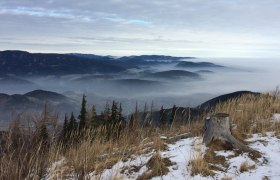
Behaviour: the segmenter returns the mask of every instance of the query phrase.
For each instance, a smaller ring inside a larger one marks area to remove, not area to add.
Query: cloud
[[[56,44],[63,44],[66,51],[69,43],[69,50],[73,50],[73,44],[77,44],[77,51],[83,51],[87,48],[87,53],[95,53],[96,48],[106,54],[115,53],[119,49],[119,53],[139,51],[150,53],[151,49],[155,50],[154,54],[164,52],[176,55],[182,55],[209,56],[242,56],[254,56],[260,52],[264,56],[269,56],[273,50],[279,48],[280,32],[280,22],[274,17],[279,17],[280,2],[276,0],[230,0],[219,0],[215,1],[203,0],[176,0],[172,1],[166,0],[137,0],[133,1],[123,0],[111,0],[97,1],[85,0],[81,1],[67,0],[51,0],[47,1],[27,0],[1,0],[0,5],[0,20],[2,24],[0,31],[0,38],[10,38],[17,39],[19,43],[16,47],[27,48],[23,43],[35,44],[27,46],[31,50],[54,50],[51,46],[44,45],[44,49],[36,47],[36,43],[47,41]],[[73,36],[88,37],[86,39],[70,40]],[[11,47],[2,43],[1,48],[6,49]],[[14,44],[18,42],[4,40]]]
[[[152,22],[140,19],[131,19],[127,21],[127,23],[131,23],[140,24],[152,24]]]

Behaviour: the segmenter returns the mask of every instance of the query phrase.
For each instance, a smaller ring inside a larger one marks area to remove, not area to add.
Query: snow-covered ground
[[[202,143],[202,138],[198,137],[183,139],[173,144],[168,144],[168,150],[161,152],[161,156],[169,158],[175,164],[169,167],[169,172],[167,175],[160,177],[154,177],[153,180],[162,180],[160,179],[168,180],[202,179],[220,179],[224,178],[233,179],[244,179],[248,180],[253,179],[253,180],[262,179],[271,179],[280,180],[280,139],[272,133],[267,133],[266,135],[260,134],[253,134],[252,138],[245,140],[249,142],[249,146],[254,149],[259,151],[262,155],[262,157],[254,161],[252,161],[246,152],[235,157],[233,151],[216,151],[216,155],[225,157],[229,166],[224,172],[220,171],[215,171],[215,177],[203,177],[199,175],[192,177],[190,172],[189,161],[200,153],[204,153],[206,148]],[[151,152],[140,156],[136,156],[124,162],[120,161],[110,169],[106,169],[98,176],[93,173],[90,174],[91,178],[94,179],[98,178],[106,180],[115,177],[119,179],[135,179],[149,169],[145,165],[155,152]],[[254,167],[253,169],[242,173],[240,171],[240,165],[246,161],[248,165]]]

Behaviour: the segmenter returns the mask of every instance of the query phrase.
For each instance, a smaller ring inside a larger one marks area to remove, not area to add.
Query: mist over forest
[[[73,112],[78,113],[82,95],[85,94],[88,102],[88,107],[95,105],[98,112],[104,109],[105,104],[114,100],[122,103],[124,110],[124,114],[128,115],[133,112],[137,103],[140,109],[143,109],[146,103],[149,107],[152,103],[155,109],[160,109],[160,107],[169,108],[174,105],[182,107],[194,107],[212,98],[222,94],[243,90],[258,92],[265,92],[273,89],[280,84],[278,78],[280,73],[277,69],[278,59],[259,59],[207,58],[180,57],[164,56],[133,56],[121,57],[101,56],[86,54],[34,54],[18,51],[3,51],[1,54],[2,71],[0,81],[0,92],[7,95],[20,94],[24,94],[36,90],[44,90],[58,93],[68,98],[67,102],[63,101],[63,105],[55,98],[51,104],[57,111],[61,111],[60,114]],[[10,109],[6,107],[5,112],[0,113],[7,119],[9,116],[10,112],[14,110],[20,113],[21,107]],[[9,106],[5,102],[5,96],[1,96],[1,100],[2,106]],[[17,63],[20,61],[25,64],[12,64],[13,62]],[[21,99],[14,99],[15,102]],[[64,108],[57,108],[58,105]],[[15,105],[10,102],[10,106]]]

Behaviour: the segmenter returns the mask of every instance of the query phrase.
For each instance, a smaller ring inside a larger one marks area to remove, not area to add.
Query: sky
[[[15,49],[33,52],[44,52],[67,53],[71,52],[118,56],[148,54],[156,54],[180,56],[211,57],[241,57],[276,58],[280,57],[280,0],[275,0],[0,0],[0,50]]]

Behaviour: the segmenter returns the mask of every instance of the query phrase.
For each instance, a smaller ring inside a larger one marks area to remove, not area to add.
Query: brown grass
[[[255,165],[250,166],[247,160],[245,161],[241,164],[239,171],[242,172],[240,173],[246,172],[250,170],[255,168]]]
[[[148,167],[148,171],[143,174],[136,179],[138,180],[142,180],[151,179],[153,177],[161,176],[166,175],[169,171],[168,166],[170,166],[174,164],[167,158],[162,158],[159,152],[159,150],[155,155],[151,157],[149,161],[147,162],[146,166]]]
[[[139,171],[143,166],[144,165],[140,166],[130,165],[132,166],[127,166],[121,170],[121,172],[122,174],[128,172],[126,173],[131,174],[134,173],[139,172]]]
[[[7,133],[1,136],[5,142],[0,151],[6,155],[0,155],[0,179],[22,179],[26,178],[37,179],[48,174],[55,179],[67,179],[69,176],[77,178],[81,178],[93,171],[97,174],[101,173],[104,169],[112,167],[117,162],[121,160],[125,161],[133,155],[137,155],[154,151],[161,151],[166,149],[167,147],[166,143],[160,139],[160,135],[173,136],[177,134],[189,132],[189,128],[186,128],[185,125],[180,125],[174,124],[174,127],[161,129],[152,126],[148,127],[144,127],[138,124],[137,123],[133,129],[128,128],[124,129],[117,140],[115,139],[104,141],[104,128],[101,127],[92,131],[85,132],[85,138],[80,141],[77,145],[72,145],[64,147],[55,142],[51,142],[49,148],[42,154],[41,146],[35,146],[31,148],[31,146],[28,142],[32,140],[34,133],[31,128],[30,132],[23,129],[22,130],[19,122],[14,124]],[[166,172],[165,166],[169,164],[167,159],[162,158],[159,162],[164,162],[158,165],[164,175]],[[156,165],[151,163],[151,169],[155,169],[152,173],[160,174]],[[62,159],[64,159],[63,163],[54,168],[50,168],[56,163]],[[13,139],[17,139],[16,143],[23,146],[18,146],[14,150]],[[49,134],[54,134],[54,132],[49,132]],[[57,131],[57,128],[52,131]],[[70,137],[75,136],[75,133]]]
[[[191,169],[191,175],[194,176],[199,174],[203,176],[212,176],[213,174],[213,173],[210,168],[209,164],[204,160],[201,153],[198,154],[198,155],[194,157],[190,160],[189,165]]]
[[[229,100],[228,102],[217,105],[212,112],[215,113],[221,112],[228,113],[232,119],[232,123],[235,124],[240,135],[237,134],[237,138],[238,137],[244,138],[241,136],[255,133],[260,133],[264,132],[273,131],[280,132],[280,127],[279,129],[280,123],[272,123],[271,120],[272,115],[280,111],[280,101],[279,97],[271,96],[267,94],[261,94],[260,96],[246,95],[239,98]]]

